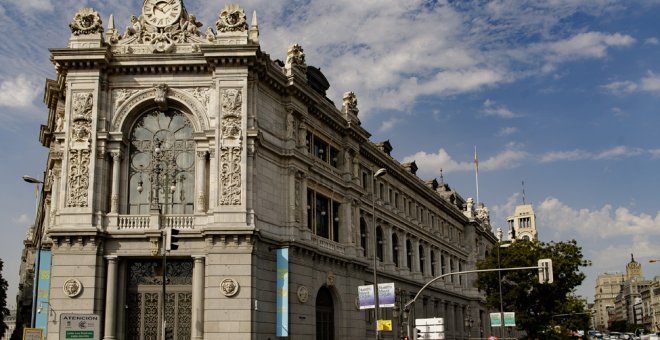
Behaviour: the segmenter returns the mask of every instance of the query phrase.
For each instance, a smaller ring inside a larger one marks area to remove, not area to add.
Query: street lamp
[[[498,270],[499,297],[500,307],[500,338],[504,339],[504,312],[503,305],[502,284],[501,271]],[[498,269],[501,269],[500,250],[501,248],[505,248],[509,247],[512,243],[500,243],[497,248],[498,248],[497,255],[498,265]]]
[[[375,308],[375,338],[378,339],[379,337],[378,327],[379,309],[379,300],[377,276],[377,237],[376,232],[377,228],[376,224],[375,205],[376,199],[375,190],[376,184],[375,179],[383,176],[387,173],[387,169],[383,168],[379,168],[375,173],[372,172],[372,176],[374,180],[372,183],[372,207],[373,229],[373,274],[374,286]]]
[[[28,183],[35,184],[37,193],[39,192],[39,187],[41,183],[41,194],[36,196],[35,211],[35,223],[33,237],[34,239],[36,236],[36,248],[34,280],[34,285],[32,293],[32,305],[30,325],[31,329],[35,327],[36,319],[39,279],[41,247],[41,241],[42,237],[37,232],[41,224],[40,221],[40,217],[43,216],[43,212],[39,215],[39,201],[41,197],[43,197],[43,182],[29,175],[25,175],[21,178]]]

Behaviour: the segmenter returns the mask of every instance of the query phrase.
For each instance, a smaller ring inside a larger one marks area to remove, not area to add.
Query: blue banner
[[[288,311],[289,269],[288,248],[281,248],[276,250],[277,266],[277,287],[276,306],[277,310],[276,323],[276,337],[288,337]]]
[[[39,265],[38,282],[36,291],[37,295],[36,306],[37,310],[35,322],[35,328],[42,328],[44,338],[47,338],[47,329],[49,310],[49,295],[50,287],[51,265],[51,250],[41,250],[39,257]]]

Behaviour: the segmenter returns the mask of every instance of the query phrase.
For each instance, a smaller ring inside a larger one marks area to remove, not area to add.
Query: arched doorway
[[[318,290],[316,301],[316,340],[334,340],[335,327],[334,322],[334,302],[330,291],[325,285]]]

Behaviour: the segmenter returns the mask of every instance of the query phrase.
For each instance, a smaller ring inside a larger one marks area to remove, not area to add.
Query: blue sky
[[[585,270],[588,278],[578,292],[592,301],[597,273],[623,271],[633,252],[647,279],[660,274],[660,266],[647,263],[650,258],[660,258],[660,209],[657,201],[660,178],[659,104],[660,88],[660,36],[657,21],[660,16],[660,1],[555,0],[551,1],[331,1],[312,0],[298,1],[253,0],[240,2],[251,20],[253,10],[257,11],[262,49],[274,59],[285,60],[287,47],[297,42],[305,49],[307,64],[320,67],[330,82],[329,97],[339,105],[342,92],[353,91],[358,95],[361,124],[373,133],[372,141],[391,140],[394,157],[402,162],[416,160],[421,179],[438,177],[442,168],[445,180],[464,197],[476,197],[473,158],[475,144],[479,159],[479,200],[489,206],[493,223],[501,227],[515,205],[522,203],[521,184],[524,180],[527,203],[534,203],[541,241],[576,239],[593,266]],[[78,8],[92,7],[101,13],[105,26],[110,14],[114,14],[116,27],[123,31],[132,14],[139,15],[142,1],[0,0],[0,119],[0,176],[4,190],[0,197],[0,220],[4,221],[0,256],[5,262],[4,276],[9,280],[11,304],[17,288],[19,256],[28,225],[34,220],[34,188],[19,178],[25,174],[41,178],[47,151],[38,144],[39,125],[46,122],[47,111],[42,102],[45,79],[55,77],[47,48],[66,47],[70,32],[68,25]],[[214,25],[224,2],[188,0],[185,7],[206,27]]]

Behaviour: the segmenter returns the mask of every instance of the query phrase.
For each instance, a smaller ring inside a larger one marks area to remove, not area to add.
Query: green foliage
[[[8,283],[4,278],[2,274],[4,263],[2,259],[0,259],[0,338],[3,337],[7,329],[7,327],[4,322],[5,318],[9,315],[9,311],[6,304],[7,296]]]
[[[516,322],[519,329],[525,330],[531,338],[547,336],[553,331],[561,333],[569,329],[588,329],[589,319],[584,303],[572,295],[576,287],[586,278],[579,268],[590,265],[583,257],[581,249],[575,241],[543,243],[536,241],[519,240],[504,248],[496,245],[485,258],[477,263],[478,269],[525,267],[537,266],[539,259],[548,258],[552,259],[554,278],[553,284],[542,284],[538,282],[538,270],[523,270],[479,273],[476,286],[486,293],[486,305],[494,311],[500,310],[500,281],[501,283],[503,310],[516,312]],[[566,315],[571,317],[558,317],[556,315]]]

